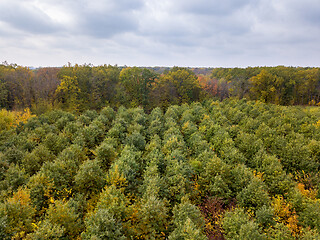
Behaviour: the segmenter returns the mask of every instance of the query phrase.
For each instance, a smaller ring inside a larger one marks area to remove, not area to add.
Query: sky
[[[25,66],[62,66],[69,63],[101,65],[105,64],[135,66],[227,67],[266,66],[305,66],[316,67],[320,66],[320,0],[177,0],[0,0],[0,62],[14,63]]]

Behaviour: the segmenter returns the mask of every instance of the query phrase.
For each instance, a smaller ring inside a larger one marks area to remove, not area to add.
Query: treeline
[[[16,127],[2,129],[0,139],[0,239],[167,239],[171,240],[188,239],[196,240],[213,239],[289,239],[320,239],[320,180],[319,176],[320,160],[320,108],[286,107],[250,101],[228,99],[222,102],[214,101],[169,106],[165,112],[156,107],[148,114],[141,108],[131,108],[119,107],[117,111],[107,106],[100,111],[88,110],[79,115],[59,110],[52,111],[37,117],[25,116]]]
[[[211,91],[213,95],[218,95],[222,99],[232,96],[239,98],[245,97],[252,100],[259,100],[267,103],[271,103],[283,105],[314,105],[320,102],[320,68],[312,68],[290,67],[279,66],[277,67],[249,67],[244,69],[240,68],[217,68],[213,70],[209,80],[204,81],[208,83],[206,87]]]
[[[25,67],[14,65],[0,65],[0,106],[9,109],[22,109],[28,107],[32,109],[34,113],[41,113],[53,108],[57,108],[70,111],[78,111],[82,112],[86,109],[94,109],[98,110],[107,105],[114,107],[124,106],[131,107],[143,106],[147,111],[156,106],[167,107],[171,104],[179,104],[199,100],[201,89],[196,76],[190,69],[175,67],[165,73],[160,75],[151,69],[134,67],[122,68],[110,65],[98,66],[85,65],[65,66],[61,68],[40,68],[33,71]]]
[[[20,110],[29,107],[33,113],[39,114],[52,109],[61,109],[76,112],[82,112],[87,109],[99,110],[105,106],[118,107],[122,105],[128,107],[135,107],[140,106],[149,111],[155,107],[165,109],[172,104],[178,104],[189,103],[209,98],[222,99],[230,97],[243,98],[284,105],[300,104],[305,105],[314,105],[320,102],[320,73],[319,68],[272,67],[238,68],[219,68],[213,69],[211,74],[201,74],[209,72],[205,69],[197,68],[193,69],[176,67],[170,68],[152,68],[122,67],[107,65],[100,66],[84,65],[68,65],[61,68],[41,68],[33,70],[22,66],[4,64],[0,66],[0,107],[10,110]]]

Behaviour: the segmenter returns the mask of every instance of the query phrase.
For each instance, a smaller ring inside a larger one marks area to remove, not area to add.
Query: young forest
[[[24,239],[28,240],[59,239],[63,240],[136,239],[200,240],[211,239],[302,239],[307,240],[320,239],[320,101],[320,68],[273,67],[196,69],[175,67],[171,68],[154,68],[80,65],[31,69],[13,64],[2,63],[0,70],[0,239]]]

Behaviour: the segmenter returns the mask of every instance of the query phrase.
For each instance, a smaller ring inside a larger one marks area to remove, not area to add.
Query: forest
[[[263,102],[284,105],[317,105],[320,101],[320,68],[283,67],[285,66],[272,67],[224,68],[207,69],[203,68],[187,68],[175,67],[171,68],[157,67],[152,68],[134,67],[121,67],[108,65],[96,66],[88,64],[73,66],[69,64],[59,68],[52,67],[32,69],[14,64],[5,63],[0,64],[0,107],[9,110],[23,110],[28,108],[34,113],[38,115],[54,109],[59,109],[75,113],[80,113],[88,109],[100,111],[105,105],[116,109],[121,106],[130,107],[143,107],[146,112],[150,113],[153,108],[158,107],[165,111],[170,105],[188,103],[210,99],[221,100],[232,97],[237,99],[258,100]]]
[[[2,64],[0,68],[0,187],[0,239],[167,239],[171,240],[238,239],[320,239],[320,132],[319,85],[319,68],[261,67],[241,69],[215,68],[205,75],[203,70],[175,67],[159,72],[150,68],[79,65],[57,68],[43,68],[32,70],[22,66]]]

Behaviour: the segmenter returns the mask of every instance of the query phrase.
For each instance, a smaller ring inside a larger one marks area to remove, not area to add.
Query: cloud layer
[[[319,66],[320,16],[320,2],[316,0],[307,0],[303,1],[293,0],[201,0],[197,1],[185,0],[74,0],[1,0],[0,5],[0,46],[1,60],[31,66],[61,66],[68,62],[77,63],[110,64],[148,66],[171,66],[175,65],[184,66],[253,66],[270,65]]]

